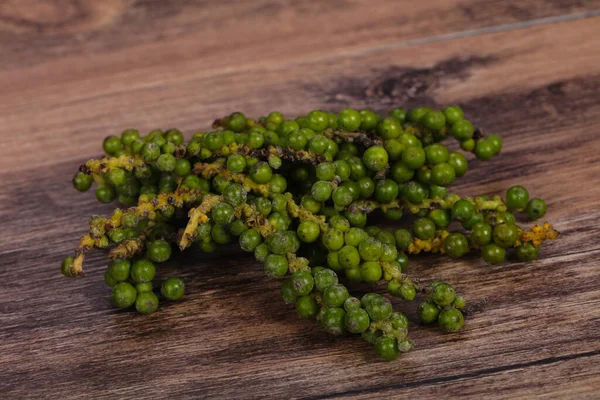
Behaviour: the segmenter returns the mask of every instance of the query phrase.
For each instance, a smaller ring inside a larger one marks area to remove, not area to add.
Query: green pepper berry
[[[526,212],[528,216],[531,220],[536,220],[543,217],[547,210],[547,206],[545,202],[540,198],[535,198],[530,200],[527,204],[526,208]]]
[[[156,311],[158,307],[159,303],[158,297],[154,293],[150,291],[146,291],[138,294],[135,302],[135,306],[137,311],[142,314],[150,314]]]
[[[479,246],[483,246],[491,242],[492,238],[492,226],[486,223],[481,222],[474,225],[471,229],[471,233],[469,238],[472,243]]]
[[[471,122],[467,120],[461,120],[456,121],[452,124],[451,133],[456,139],[462,142],[466,141],[472,138],[474,132],[474,128]]]
[[[120,282],[113,288],[112,295],[112,301],[113,305],[117,308],[126,308],[130,307],[136,302],[137,292],[133,285],[126,282]]]
[[[156,269],[154,265],[151,261],[143,259],[135,261],[131,267],[131,278],[137,283],[151,282],[154,278],[156,273]]]
[[[396,329],[407,329],[409,324],[408,318],[404,314],[397,312],[393,312],[389,318],[390,323],[391,323],[393,328]]]
[[[437,132],[444,128],[446,124],[446,118],[444,113],[440,111],[436,110],[431,110],[424,115],[421,121],[424,127],[430,131]]]
[[[406,116],[407,114],[405,110],[401,108],[396,108],[389,111],[388,115],[395,118],[401,123],[402,123],[406,120]]]
[[[430,301],[424,301],[419,304],[417,312],[420,321],[425,324],[430,324],[436,321],[438,317],[439,313],[439,309],[437,305]]]
[[[352,333],[361,333],[365,331],[369,327],[370,321],[369,315],[364,309],[360,308],[354,308],[356,309],[347,310],[345,317],[345,326],[348,331]],[[346,303],[344,305],[346,308]],[[345,300],[348,301],[349,299]]]
[[[184,296],[185,290],[185,286],[183,281],[181,278],[171,277],[166,280],[163,284],[161,288],[161,293],[166,299],[171,300],[178,300]]]
[[[435,224],[431,219],[427,218],[418,218],[413,224],[413,233],[418,239],[425,240],[433,238],[435,236],[436,228]]]
[[[527,262],[536,260],[539,256],[539,247],[537,247],[530,242],[526,242],[516,248],[515,253],[518,259],[521,261]]]
[[[142,282],[140,283],[136,283],[135,287],[138,294],[146,292],[152,292],[153,290],[153,286],[152,282]]]
[[[432,291],[431,298],[437,305],[442,306],[447,306],[451,305],[454,301],[456,296],[454,288],[450,285],[446,283],[442,282],[434,286]]]
[[[128,260],[118,259],[114,259],[109,264],[109,273],[112,278],[118,282],[122,282],[128,280],[130,276],[131,264]]]
[[[333,192],[332,198],[334,203],[337,207],[347,207],[352,203],[353,199],[352,193],[350,188],[343,186],[339,186],[341,187],[336,188]]]
[[[297,295],[300,296],[308,295],[312,290],[314,286],[314,280],[310,272],[304,271],[298,271],[293,273],[291,278],[293,287]]]
[[[478,140],[475,147],[475,153],[476,157],[480,160],[486,161],[491,159],[496,153],[496,144],[486,138]]]
[[[264,266],[265,272],[269,275],[273,277],[281,277],[285,276],[288,271],[288,266],[289,268],[288,262],[286,257],[282,255],[271,254],[266,257]]]
[[[508,189],[506,195],[506,205],[509,211],[518,211],[524,209],[527,205],[529,201],[529,193],[523,186],[517,185]]]
[[[362,259],[366,261],[377,261],[383,252],[383,247],[381,242],[374,238],[370,237],[362,240],[359,245],[359,252]]]
[[[444,240],[444,249],[446,253],[451,257],[458,258],[462,256],[469,251],[469,245],[467,240],[465,236],[459,233],[450,233]]]
[[[399,189],[398,184],[394,181],[390,179],[378,180],[375,187],[375,196],[376,200],[382,203],[388,203],[394,201],[397,197],[399,193]]]
[[[354,131],[358,130],[361,124],[361,117],[359,112],[355,110],[347,108],[343,110],[339,113],[337,124],[343,129],[349,131]]]
[[[448,106],[448,107],[444,109],[444,115],[446,119],[446,123],[452,126],[453,125],[457,122],[463,119],[463,111],[457,106]]]
[[[374,283],[380,280],[382,276],[382,271],[381,267],[378,262],[372,261],[368,261],[363,263],[360,267],[360,271],[362,280],[369,283]]]
[[[418,107],[410,110],[406,118],[407,121],[415,123],[419,123],[423,118],[431,109],[430,107]]]
[[[61,264],[61,272],[64,276],[69,277],[73,277],[73,275],[71,271],[71,269],[74,263],[74,257],[68,257],[64,258]]]
[[[96,197],[101,203],[105,203],[106,204],[111,202],[115,200],[117,196],[115,189],[111,186],[103,184],[101,184],[97,186],[95,193]]]
[[[314,222],[310,221],[303,221],[298,225],[297,232],[298,237],[302,242],[307,243],[312,243],[318,239],[320,233],[320,229],[318,224]]]
[[[245,157],[239,154],[234,154],[230,156],[229,155],[227,162],[227,168],[231,171],[235,173],[240,173],[244,171],[246,167],[247,163]]]
[[[428,196],[429,192],[426,186],[418,182],[414,181],[410,181],[404,188],[403,194],[407,200],[411,203],[416,204],[422,203]]]
[[[446,187],[452,184],[456,177],[456,173],[453,167],[448,163],[444,162],[436,165],[432,168],[431,173],[431,182],[439,186]]]
[[[428,218],[433,221],[437,228],[443,228],[441,229],[447,228],[450,223],[450,218],[451,220],[450,214],[447,210],[441,209],[434,209],[429,212]]]
[[[493,237],[494,243],[504,248],[512,247],[519,238],[519,234],[517,226],[510,224],[505,223],[494,226],[493,231]]]
[[[396,246],[399,251],[406,251],[411,243],[412,243],[412,236],[410,232],[408,230],[400,228],[394,232],[394,236],[396,241]]]
[[[267,257],[270,253],[270,251],[267,244],[263,242],[264,243],[262,243],[255,247],[254,252],[255,259],[260,262],[265,262]]]
[[[318,312],[319,307],[316,301],[313,297],[309,295],[304,295],[306,296],[301,296],[296,299],[296,309],[299,315],[304,318],[311,318],[316,316]]]
[[[262,238],[259,232],[254,229],[248,229],[240,234],[239,243],[241,248],[245,251],[251,252],[255,250],[257,246],[262,242]]]
[[[330,269],[326,268],[316,267],[312,269],[316,289],[320,292],[322,292],[329,286],[338,283],[338,278],[336,273]]]
[[[375,295],[369,299],[369,300],[364,306],[369,315],[372,320],[376,321],[380,321],[385,319],[389,317],[392,313],[392,307],[391,303],[388,299],[384,297],[379,295]]]
[[[384,139],[390,139],[398,137],[402,132],[402,127],[400,122],[398,119],[391,117],[387,117],[380,121],[377,127],[377,131],[378,135]]]
[[[89,190],[93,182],[93,180],[91,176],[86,174],[82,172],[77,172],[79,173],[76,173],[72,180],[73,185],[77,191],[82,192]]]
[[[425,164],[426,158],[425,151],[420,147],[407,147],[402,153],[402,162],[409,168],[415,170],[419,168]]]
[[[114,155],[117,151],[121,149],[121,144],[122,146],[121,140],[119,137],[115,136],[109,136],[104,139],[103,146],[103,148],[104,152],[108,155]]]
[[[475,213],[475,209],[472,203],[466,200],[459,200],[453,204],[451,211],[452,219],[456,220],[460,222],[465,222],[472,218]]]
[[[345,321],[345,316],[346,312],[342,308],[336,307],[332,307],[323,313],[321,320],[322,325],[325,330],[334,335],[339,335],[344,333]]]
[[[331,197],[333,190],[331,183],[327,181],[317,181],[312,185],[311,190],[311,194],[315,200],[319,202],[323,202],[329,200]]]
[[[361,122],[360,129],[366,131],[370,131],[374,130],[377,126],[380,120],[380,116],[371,110],[367,109],[359,111],[361,118]]]
[[[147,256],[151,261],[159,263],[167,261],[170,257],[172,252],[170,244],[161,238],[160,240],[156,240],[151,242],[147,245]]]
[[[382,336],[376,340],[375,345],[375,350],[382,359],[386,361],[390,361],[395,360],[398,356],[400,352],[398,348],[397,341],[395,337],[386,336]]]
[[[282,282],[280,289],[280,293],[286,304],[292,304],[296,302],[298,296],[295,291],[293,287],[293,285],[291,279],[286,279],[286,280]]]
[[[355,268],[359,266],[361,260],[359,252],[355,246],[350,245],[346,245],[339,250],[338,255],[338,261],[340,265],[344,268]]]
[[[505,258],[506,253],[505,249],[493,243],[491,243],[484,246],[481,251],[483,259],[487,262],[493,265],[499,264],[503,262]]]
[[[371,146],[364,152],[362,160],[366,167],[373,171],[378,171],[385,168],[387,165],[389,158],[388,154],[385,149],[381,146]]]
[[[324,290],[323,295],[323,300],[327,306],[332,307],[341,307],[349,296],[347,288],[341,284],[338,283],[327,286]]]
[[[462,313],[458,309],[451,307],[442,310],[439,315],[438,320],[438,324],[440,328],[443,332],[450,333],[456,332],[460,330],[464,324],[464,318]]]

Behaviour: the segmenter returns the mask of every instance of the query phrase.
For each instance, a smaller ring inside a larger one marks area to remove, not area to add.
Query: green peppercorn
[[[151,261],[159,263],[166,261],[170,258],[171,254],[171,247],[169,243],[162,239],[158,239],[147,244],[147,256]]]
[[[151,291],[146,291],[148,292],[143,292],[138,294],[135,302],[135,306],[137,311],[142,314],[150,314],[156,311],[158,307],[159,303],[158,297]]]
[[[539,256],[539,247],[537,247],[530,242],[526,242],[521,245],[516,247],[515,253],[518,259],[525,262],[532,261],[536,260]]]
[[[413,233],[418,239],[425,240],[433,238],[435,235],[436,227],[434,223],[431,219],[427,218],[418,218],[413,224]]]
[[[296,309],[299,315],[304,318],[311,318],[317,315],[318,311],[318,305],[316,301],[313,297],[309,295],[301,296],[296,298]]]
[[[92,185],[93,181],[92,177],[82,172],[77,172],[79,173],[76,173],[72,180],[73,185],[77,191],[82,192],[89,190]]]
[[[384,297],[379,295],[375,295],[368,300],[364,306],[369,315],[372,320],[376,321],[380,321],[385,319],[389,317],[392,313],[392,307],[391,303],[388,299]]]
[[[447,306],[451,305],[454,301],[456,296],[454,288],[450,285],[446,283],[442,282],[432,287],[432,291],[431,298],[437,305],[442,306]]]
[[[156,273],[156,269],[154,265],[151,261],[143,259],[135,261],[131,267],[131,277],[134,281],[138,283],[151,282],[154,278]]]
[[[368,313],[364,309],[360,308],[356,308],[354,309],[346,310],[345,321],[345,326],[348,331],[352,333],[362,333],[368,328],[370,323],[370,319]],[[344,305],[346,308],[346,303]],[[345,300],[348,301],[349,299]]]
[[[113,287],[112,296],[112,301],[113,305],[117,308],[126,308],[130,307],[136,302],[137,292],[133,285],[126,282],[121,282]]]
[[[282,282],[280,289],[280,293],[286,304],[292,304],[296,302],[298,296],[294,290],[291,279],[286,279],[286,280]]]
[[[359,112],[355,110],[347,108],[343,110],[339,113],[337,124],[343,129],[349,131],[355,131],[360,127],[361,123],[361,117]]]
[[[364,152],[362,160],[366,167],[373,171],[378,171],[385,168],[387,165],[389,158],[388,154],[385,149],[381,146],[371,146]]]
[[[334,335],[339,335],[345,332],[345,316],[346,312],[341,308],[337,307],[333,307],[326,310],[323,314],[321,318],[321,323],[324,329],[328,332]]]
[[[523,186],[517,185],[508,189],[506,195],[506,205],[509,211],[518,211],[524,209],[529,201],[529,193]]]
[[[240,234],[239,242],[240,246],[244,251],[253,252],[256,248],[261,242],[262,238],[259,232],[254,229],[248,229]]]
[[[493,239],[494,243],[504,248],[512,247],[519,238],[519,234],[518,229],[515,225],[511,224],[504,223],[494,226],[493,231]]]
[[[64,276],[68,277],[72,277],[74,276],[71,271],[74,263],[74,257],[67,257],[65,258],[64,258],[61,264],[61,272]]]
[[[439,313],[439,309],[437,305],[430,301],[424,301],[419,304],[417,312],[420,321],[425,324],[430,324],[436,321],[438,317]]]
[[[300,296],[308,295],[312,290],[314,286],[314,280],[310,272],[304,271],[298,271],[293,273],[291,278],[293,287],[297,295]]]
[[[547,206],[545,202],[540,198],[535,198],[530,200],[527,204],[526,208],[526,212],[528,216],[531,220],[536,220],[543,217],[547,210]]]
[[[183,281],[181,278],[171,277],[166,280],[163,284],[161,288],[161,293],[166,299],[171,300],[178,300],[184,296],[185,290],[185,286]]]
[[[471,233],[469,238],[472,243],[479,246],[483,246],[491,242],[492,238],[492,226],[485,223],[481,222],[476,224],[472,228]]]
[[[484,246],[481,251],[482,257],[485,261],[493,265],[499,264],[503,262],[505,258],[506,253],[505,249],[495,244],[491,243]]]
[[[446,253],[451,257],[458,258],[462,256],[469,251],[469,245],[467,240],[465,236],[459,233],[450,233],[444,240],[444,249]]]
[[[396,240],[396,246],[398,249],[398,251],[406,251],[412,242],[412,236],[410,232],[405,229],[400,228],[394,232],[394,237]]]
[[[108,155],[114,155],[117,151],[121,149],[121,139],[116,136],[109,136],[104,139],[103,146],[103,148],[104,152]]]

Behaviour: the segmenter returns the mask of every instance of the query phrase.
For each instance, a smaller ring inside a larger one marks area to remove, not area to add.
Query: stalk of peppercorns
[[[413,347],[407,336],[408,320],[404,314],[393,311],[390,300],[378,294],[368,293],[358,300],[346,287],[358,282],[385,283],[388,294],[407,302],[422,298],[417,310],[420,322],[427,324],[437,323],[443,332],[456,332],[463,327],[466,302],[449,283],[435,281],[427,285],[406,274],[409,253],[434,252],[458,258],[471,251],[478,251],[486,262],[499,265],[511,251],[521,261],[536,260],[541,242],[555,239],[559,234],[547,223],[526,230],[515,222],[518,212],[535,221],[546,214],[546,203],[538,198],[530,199],[527,189],[515,185],[508,190],[504,201],[498,196],[461,197],[447,191],[457,177],[465,176],[469,163],[463,152],[450,150],[441,142],[454,137],[462,150],[485,162],[500,152],[503,143],[497,135],[482,136],[454,105],[441,111],[422,106],[406,112],[398,107],[384,117],[370,110],[343,109],[338,115],[317,110],[288,121],[278,111],[254,121],[237,112],[214,121],[213,131],[195,133],[187,144],[179,130],[155,130],[142,137],[138,131],[130,129],[104,140],[104,157],[86,162],[72,180],[76,189],[83,192],[96,183],[96,198],[105,204],[117,200],[129,209],[117,208],[108,218],[92,217],[88,233],[82,237],[74,256],[63,259],[62,273],[67,276],[82,276],[84,256],[95,248],[108,250],[110,260],[104,280],[112,289],[112,303],[119,308],[135,307],[142,314],[150,314],[159,308],[159,296],[166,300],[178,300],[185,294],[183,279],[171,276],[155,290],[156,264],[169,260],[174,245],[181,251],[193,245],[208,253],[237,239],[243,251],[253,252],[269,276],[282,279],[281,294],[286,303],[294,304],[301,317],[315,318],[332,334],[359,333],[388,361]],[[369,224],[369,216],[379,213],[400,225],[402,219],[413,221],[391,232]]]

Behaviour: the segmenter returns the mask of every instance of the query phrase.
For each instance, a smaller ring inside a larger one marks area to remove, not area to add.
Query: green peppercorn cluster
[[[84,163],[72,180],[77,191],[88,191],[95,181],[96,198],[104,204],[118,200],[125,208],[116,208],[110,217],[93,216],[88,233],[82,237],[74,256],[65,258],[60,269],[65,276],[81,276],[84,256],[95,248],[108,250],[110,261],[105,273],[105,283],[112,288],[113,306],[148,314],[157,310],[161,300],[178,300],[184,296],[184,280],[173,276],[156,285],[157,265],[168,260],[174,251],[194,246],[207,253],[236,240],[244,251],[253,253],[268,275],[281,281],[281,295],[286,303],[294,304],[300,317],[315,319],[331,334],[361,334],[384,360],[392,360],[412,347],[406,315],[394,311],[389,298],[373,292],[357,297],[349,289],[356,283],[384,284],[389,295],[408,303],[419,298],[418,319],[425,324],[437,324],[442,332],[457,332],[463,327],[466,302],[448,282],[435,281],[428,284],[406,274],[409,254],[432,251],[458,258],[469,252],[478,252],[488,264],[499,264],[512,255],[525,262],[537,259],[541,242],[559,235],[548,222],[526,230],[516,223],[516,216],[537,220],[546,214],[546,202],[531,197],[523,186],[512,186],[503,199],[498,196],[461,197],[447,191],[454,181],[468,173],[468,157],[486,161],[501,152],[502,140],[496,135],[485,136],[464,118],[461,108],[454,105],[438,111],[424,106],[407,111],[397,107],[384,117],[370,110],[345,109],[337,114],[316,110],[292,120],[275,111],[254,121],[237,112],[214,121],[212,131],[195,133],[187,143],[179,130],[155,130],[144,136],[131,129],[103,140],[104,158]],[[392,232],[369,224],[369,216],[379,213],[399,225]],[[443,142],[449,139],[457,140],[461,151],[451,151]]]

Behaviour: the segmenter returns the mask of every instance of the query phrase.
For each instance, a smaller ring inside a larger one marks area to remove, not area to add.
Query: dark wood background
[[[0,397],[8,399],[33,398],[402,398],[600,398],[600,201],[600,0],[323,1],[208,0],[2,0],[0,12]],[[253,258],[234,248],[209,257],[192,251],[161,268],[161,274],[182,274],[190,291],[185,300],[147,317],[113,311],[109,304],[110,289],[103,284],[104,257],[100,254],[88,259],[86,279],[68,280],[59,275],[58,265],[86,229],[89,214],[110,212],[110,207],[98,205],[91,194],[79,195],[71,188],[70,179],[80,162],[99,154],[102,137],[134,126],[142,131],[176,126],[188,133],[208,127],[214,118],[238,109],[255,117],[277,109],[291,116],[317,108],[334,111],[347,107],[371,107],[379,111],[398,105],[441,105],[459,103],[476,124],[505,138],[503,155],[486,164],[475,162],[457,189],[462,194],[499,193],[518,182],[549,202],[547,217],[562,233],[560,240],[544,247],[540,261],[491,267],[475,257],[459,261],[436,257],[414,258],[410,267],[413,274],[450,280],[469,300],[488,299],[487,309],[468,320],[464,333],[447,335],[414,324],[411,332],[417,347],[393,363],[379,362],[366,343],[357,337],[331,338],[313,322],[302,320],[279,299],[277,283],[267,279]]]

